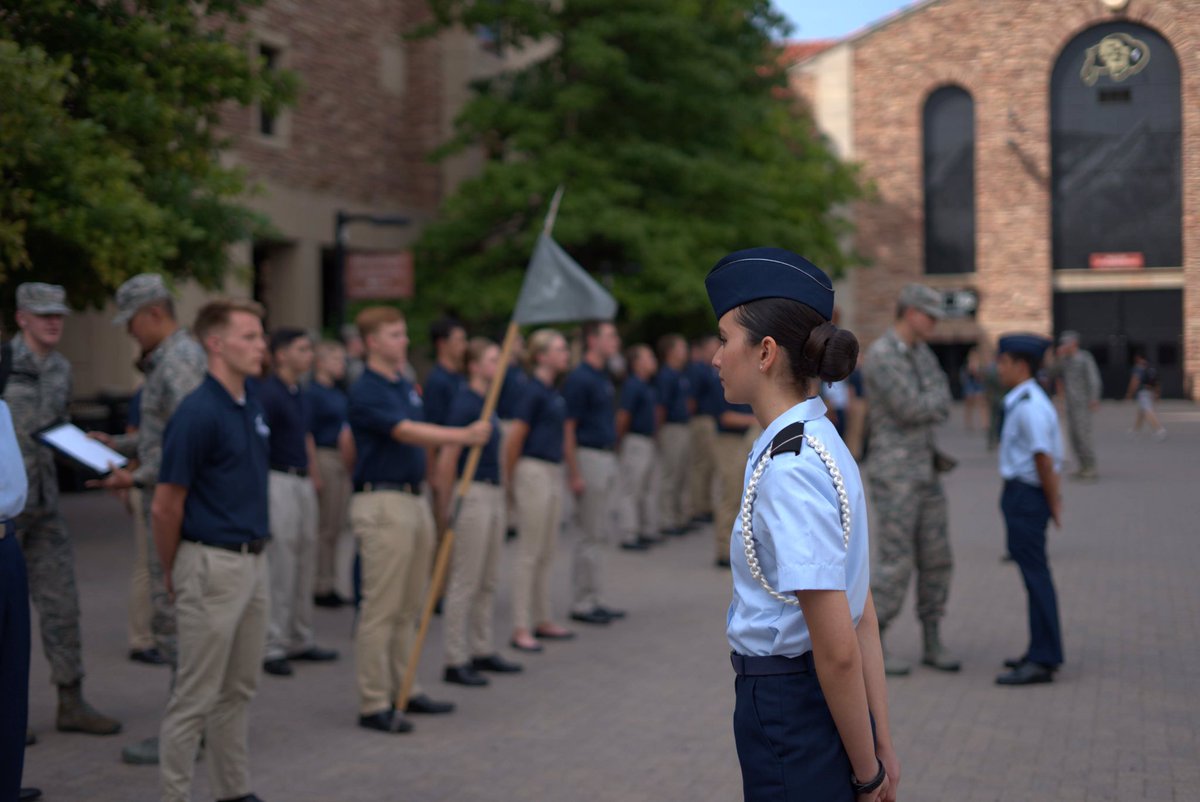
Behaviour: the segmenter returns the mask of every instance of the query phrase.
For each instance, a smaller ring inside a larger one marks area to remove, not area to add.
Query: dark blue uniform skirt
[[[1016,480],[1005,481],[1001,502],[1001,509],[1005,519],[1008,551],[1020,569],[1027,592],[1030,641],[1025,658],[1050,667],[1059,666],[1063,661],[1062,642],[1056,595],[1046,554],[1046,530],[1050,515],[1050,509],[1042,489]]]
[[[853,771],[814,671],[767,676],[738,675],[735,681],[736,699],[734,718],[735,740],[742,773],[744,798],[748,802],[855,802],[850,780]]]
[[[27,578],[24,559],[10,523],[6,522],[6,536],[0,539],[0,801],[17,800],[22,773],[28,710],[28,687],[30,652],[30,616]]]

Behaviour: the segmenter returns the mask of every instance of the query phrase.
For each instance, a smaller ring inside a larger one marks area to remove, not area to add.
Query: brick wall
[[[858,303],[857,332],[867,342],[889,325],[898,288],[909,281],[923,280],[922,111],[927,96],[941,85],[959,84],[975,98],[977,267],[974,276],[931,277],[930,284],[976,287],[982,298],[976,326],[961,321],[943,332],[945,338],[993,337],[1002,330],[1018,328],[1051,333],[1052,298],[1049,113],[1050,76],[1061,50],[1075,36],[1095,24],[1124,19],[1154,28],[1171,43],[1180,62],[1182,86],[1184,197],[1184,320],[1185,381],[1193,398],[1200,395],[1200,227],[1200,19],[1194,0],[1132,0],[1122,14],[1108,13],[1098,0],[933,0],[848,43],[853,49],[853,153],[878,191],[878,200],[858,208],[859,248],[872,266],[854,277]]]

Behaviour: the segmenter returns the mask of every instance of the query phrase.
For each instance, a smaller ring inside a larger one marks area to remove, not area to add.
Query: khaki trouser
[[[269,546],[271,581],[271,612],[266,651],[266,660],[284,659],[289,655],[311,648],[315,643],[313,624],[313,587],[315,576],[317,517],[317,502],[315,490],[310,479],[272,470],[269,474],[269,511],[272,540]]]
[[[689,432],[688,424],[674,423],[665,423],[659,430],[659,452],[662,475],[661,480],[660,505],[660,524],[666,529],[675,529],[685,526],[688,522],[685,504],[685,496],[688,488]]]
[[[657,447],[653,437],[630,433],[622,439],[619,457],[617,517],[623,537],[630,542],[639,536],[656,537],[658,529],[658,482]]]
[[[518,517],[515,494],[506,494],[506,529],[515,527]],[[511,433],[514,421],[510,419],[501,419],[500,424],[502,440],[500,454],[506,453],[507,441]],[[514,487],[514,477],[503,475],[501,477],[503,487],[508,488]]]
[[[729,560],[731,551],[730,541],[740,509],[748,454],[757,434],[754,428],[743,434],[718,432],[714,438],[716,463],[719,489],[718,502],[714,515],[714,536],[715,556],[717,560]]]
[[[444,635],[446,664],[455,666],[467,663],[471,657],[484,657],[494,653],[493,634],[493,606],[506,523],[504,490],[499,485],[473,481],[462,501],[462,505],[454,526],[454,540],[451,570],[444,601]]]
[[[151,628],[152,606],[148,548],[149,538],[145,518],[142,513],[143,501],[143,490],[133,487],[129,492],[134,551],[134,558],[130,579],[128,635],[129,648],[136,651],[147,650],[155,646],[155,641]]]
[[[513,481],[519,535],[514,570],[512,604],[514,629],[532,630],[535,625],[551,623],[548,580],[561,524],[564,488],[563,465],[529,457],[521,457],[516,464]]]
[[[577,512],[581,532],[573,554],[573,612],[582,613],[590,611],[601,605],[603,563],[614,523],[612,505],[612,498],[616,477],[616,458],[613,452],[601,449],[579,448],[577,452],[578,465],[585,488],[578,500]]]
[[[351,525],[361,554],[362,599],[355,639],[357,683],[360,697],[360,714],[369,715],[389,709],[397,699],[411,652],[431,572],[436,538],[435,526],[429,503],[425,498],[401,491],[355,493],[350,504]],[[411,695],[418,695],[420,691],[414,682]]]
[[[712,415],[694,415],[689,422],[690,446],[690,456],[688,462],[689,490],[690,517],[707,516],[713,514],[716,477],[715,454],[716,424]]]
[[[260,677],[268,613],[268,561],[266,555],[241,554],[185,541],[180,543],[172,573],[177,620],[178,642],[177,675],[160,730],[160,762],[164,802],[181,802],[189,799],[192,774],[201,736],[205,738],[211,789],[216,799],[236,798],[251,793],[247,741],[247,704],[254,694]]]
[[[352,487],[350,479],[337,448],[317,448],[316,459],[322,482],[321,489],[317,495],[319,509],[316,567],[314,590],[315,595],[324,595],[337,590],[338,543],[348,531],[348,509]]]

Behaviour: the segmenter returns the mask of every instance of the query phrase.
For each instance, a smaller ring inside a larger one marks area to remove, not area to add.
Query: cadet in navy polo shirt
[[[440,425],[445,425],[452,401],[466,381],[463,371],[463,363],[467,342],[466,328],[452,318],[442,318],[431,325],[430,334],[435,350],[436,362],[426,378],[423,388],[423,397],[426,421]]]
[[[445,681],[470,686],[486,686],[489,681],[478,672],[516,673],[523,667],[496,654],[493,642],[493,606],[505,529],[505,498],[502,486],[499,453],[501,437],[498,415],[492,412],[492,435],[482,450],[473,478],[451,523],[455,534],[451,569],[444,600]],[[500,349],[494,342],[485,338],[474,338],[468,342],[465,364],[468,381],[453,400],[447,422],[449,426],[467,426],[481,419],[487,390],[498,373]],[[439,450],[437,472],[444,485],[449,486],[464,474],[469,451],[458,446],[448,445]]]
[[[616,425],[619,442],[619,468],[618,485],[622,501],[618,513],[623,539],[621,545],[626,550],[644,551],[661,539],[657,537],[658,501],[658,464],[655,437],[657,429],[657,393],[652,383],[657,367],[657,361],[651,348],[643,343],[627,348],[626,357],[629,373],[622,387]]]
[[[659,410],[659,450],[662,469],[660,500],[660,520],[664,534],[681,535],[687,531],[690,518],[687,511],[688,471],[690,448],[688,401],[689,397],[689,384],[683,372],[688,358],[687,342],[680,334],[667,334],[657,342],[660,366],[656,381]]]
[[[589,322],[583,326],[584,354],[582,362],[568,375],[563,388],[568,414],[564,432],[564,450],[570,488],[578,498],[579,521],[582,532],[574,553],[572,619],[591,624],[606,624],[625,615],[623,611],[607,608],[602,604],[603,582],[603,560],[610,532],[615,523],[611,506],[616,477],[615,389],[606,369],[608,361],[619,352],[620,338],[612,322]]]
[[[712,523],[716,490],[716,418],[723,409],[724,398],[717,372],[711,363],[718,346],[718,339],[711,334],[694,339],[691,345],[691,358],[684,372],[689,384],[689,409],[691,413],[689,424],[690,456],[688,463],[689,487],[688,496],[691,519],[694,523]]]
[[[317,543],[318,510],[316,488],[320,482],[313,437],[309,430],[310,413],[307,396],[300,386],[300,378],[311,370],[313,359],[312,341],[302,329],[282,328],[273,332],[269,342],[273,371],[261,383],[259,394],[271,432],[269,490],[272,543],[270,548],[271,594],[270,622],[263,670],[275,676],[290,676],[293,672],[291,661],[329,661],[337,658],[337,651],[316,646],[313,618]]]
[[[314,442],[316,464],[321,481],[317,489],[318,510],[316,572],[314,584],[314,602],[318,607],[339,608],[347,602],[338,592],[337,561],[341,539],[348,529],[348,508],[352,483],[346,466],[353,461],[353,442],[347,421],[348,399],[342,386],[347,366],[345,347],[338,341],[323,341],[315,347],[312,380],[304,387],[309,409],[308,428]],[[350,574],[347,569],[340,578],[345,582]]]
[[[160,764],[165,802],[190,800],[190,784],[201,735],[205,733],[213,796],[218,799],[251,799],[247,749],[247,706],[257,687],[267,628],[268,568],[264,549],[268,539],[268,427],[260,403],[246,387],[246,378],[259,373],[265,352],[260,305],[248,300],[229,299],[210,302],[197,315],[193,331],[207,353],[209,372],[199,387],[182,401],[166,426],[159,478],[152,505],[154,535],[168,592],[174,596],[178,633],[178,668],[160,734]]]
[[[432,700],[414,685],[410,699],[396,700],[410,657],[432,565],[435,531],[430,506],[420,493],[426,477],[426,449],[452,444],[467,446],[485,443],[491,434],[491,424],[479,421],[461,429],[425,423],[421,395],[401,373],[407,362],[408,335],[405,320],[399,311],[391,307],[369,307],[355,319],[367,350],[367,368],[351,388],[348,417],[357,451],[350,515],[362,562],[362,604],[354,641],[361,727],[395,734],[413,729],[402,713],[448,713],[454,705]]]
[[[530,653],[543,651],[539,639],[570,639],[574,634],[552,621],[550,614],[549,576],[561,523],[564,488],[562,464],[564,456],[564,430],[566,419],[566,401],[553,385],[569,365],[569,350],[563,335],[551,329],[541,329],[529,336],[528,357],[532,374],[515,406],[511,430],[504,443],[503,474],[513,478],[509,493],[515,503],[519,534],[513,572],[512,614],[514,627],[510,646]]]
[[[524,340],[518,334],[513,341],[511,353],[512,362],[506,370],[504,380],[497,403],[496,410],[501,423],[502,443],[506,440],[511,431],[517,404],[525,390],[530,378],[522,363],[524,359]],[[506,493],[507,539],[516,538],[516,528],[517,514],[514,497],[511,493]],[[506,475],[501,477],[506,487],[511,487],[513,477]]]

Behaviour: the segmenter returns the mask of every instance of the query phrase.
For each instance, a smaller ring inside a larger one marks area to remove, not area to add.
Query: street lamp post
[[[411,223],[410,218],[397,215],[377,215],[361,213],[349,213],[339,210],[335,213],[335,228],[334,235],[336,280],[335,284],[337,296],[333,305],[335,312],[335,328],[339,332],[345,321],[347,304],[345,271],[346,267],[347,245],[346,227],[352,223],[365,223],[376,226],[392,226],[397,227],[406,226]]]

